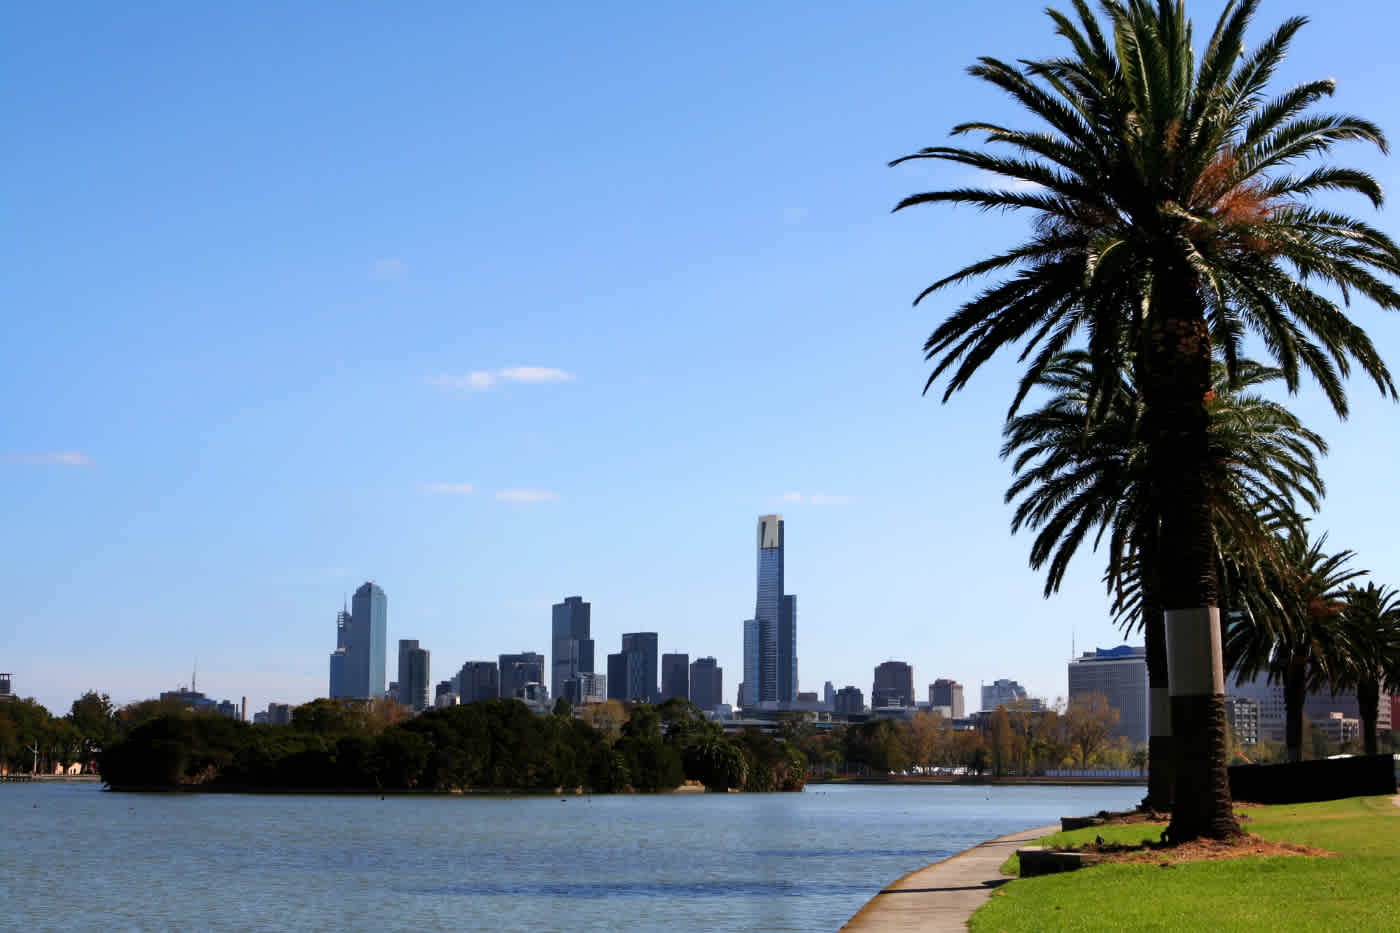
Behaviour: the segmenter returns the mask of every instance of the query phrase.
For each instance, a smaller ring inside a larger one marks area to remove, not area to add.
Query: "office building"
[[[580,596],[571,596],[552,607],[551,677],[549,685],[554,696],[563,695],[565,681],[583,672],[594,673],[594,642],[591,637],[591,604],[583,601]]]
[[[462,703],[467,703],[500,698],[500,689],[499,670],[495,661],[469,661],[464,663],[458,675],[458,694]]]
[[[783,519],[778,515],[764,515],[759,517],[757,529],[757,590],[754,617],[744,625],[744,683],[741,703],[750,706],[771,703],[781,706],[795,700],[798,684],[796,598],[784,592],[785,533]]]
[[[294,707],[290,704],[270,702],[265,717],[265,724],[275,726],[288,726],[292,725]]]
[[[823,697],[822,701],[825,707],[829,710],[834,709],[835,694],[836,692],[832,681],[825,681],[823,689]]]
[[[742,680],[739,686],[737,701],[741,708],[757,705],[757,694],[759,678],[759,622],[755,619],[749,619],[743,623],[743,659]]]
[[[723,702],[723,671],[714,657],[703,657],[690,664],[690,699],[701,710],[709,712],[719,708]]]
[[[608,675],[610,696],[629,701],[655,703],[659,694],[657,682],[658,666],[658,634],[653,632],[625,633],[622,637],[621,661],[616,672],[621,674],[623,682],[617,686],[613,686],[614,678],[613,655],[609,655],[609,668]]]
[[[420,648],[417,640],[402,639],[398,643],[398,675],[396,695],[397,702],[416,711],[421,711],[429,707],[430,676],[429,665],[429,651]]]
[[[502,696],[516,696],[518,690],[528,684],[545,682],[545,664],[543,655],[533,652],[522,652],[513,654],[501,654],[498,659]]]
[[[660,698],[662,702],[672,698],[689,699],[691,689],[689,672],[690,668],[689,656],[685,653],[666,653],[661,656],[661,685]]]
[[[437,706],[443,705],[439,702],[444,696],[456,696],[457,692],[452,680],[439,681],[434,690],[434,705]]]
[[[606,675],[597,673],[581,672],[576,676],[565,681],[565,696],[571,704],[577,705],[584,704],[600,703],[608,699],[607,685],[608,679]]]
[[[865,711],[864,698],[862,692],[857,688],[849,685],[837,691],[834,698],[834,714],[840,716],[863,715]]]
[[[1260,740],[1259,718],[1260,705],[1257,700],[1241,697],[1227,697],[1225,701],[1226,717],[1235,743],[1240,746],[1252,746]]]
[[[384,697],[386,680],[387,616],[387,599],[383,590],[372,582],[365,582],[353,595],[349,612],[343,610],[337,619],[337,648],[330,660],[332,698],[370,699]]]
[[[1112,734],[1118,738],[1124,738],[1135,745],[1146,745],[1149,738],[1149,698],[1145,648],[1123,645],[1115,648],[1085,652],[1068,664],[1068,696],[1070,700],[1082,695],[1101,694],[1107,699],[1108,705],[1120,714]]]
[[[963,691],[963,687],[959,682],[944,678],[939,678],[929,686],[929,702],[931,707],[944,707],[949,710],[948,714],[951,718],[962,719],[965,715]]]
[[[12,691],[12,673],[0,673],[0,703],[14,699]]]
[[[981,689],[981,709],[988,712],[993,711],[999,706],[1008,706],[1018,701],[1024,701],[1028,699],[1027,691],[1017,682],[1013,680],[999,679],[988,685],[984,684]]]
[[[1286,715],[1282,684],[1278,681],[1270,682],[1268,673],[1262,673],[1252,680],[1236,681],[1227,676],[1226,685],[1227,698],[1243,698],[1255,700],[1258,704],[1258,721],[1259,739],[1279,743],[1285,742]],[[1358,699],[1354,690],[1339,690],[1334,694],[1325,687],[1317,692],[1309,694],[1304,701],[1303,715],[1309,722],[1318,723],[1330,718],[1333,712],[1341,713],[1344,719],[1360,719]],[[1377,732],[1382,733],[1393,730],[1392,706],[1383,696],[1378,708]]]
[[[877,709],[893,707],[906,708],[914,708],[913,668],[908,663],[897,661],[887,661],[875,666],[871,700],[872,709]]]

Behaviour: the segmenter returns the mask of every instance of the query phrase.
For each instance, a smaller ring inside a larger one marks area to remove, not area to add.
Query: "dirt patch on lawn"
[[[1118,843],[1086,844],[1077,851],[1100,854],[1105,862],[1138,863],[1155,863],[1165,867],[1182,863],[1248,857],[1303,856],[1308,857],[1329,857],[1336,854],[1329,851],[1312,847],[1263,839],[1252,835],[1244,835],[1234,840],[1222,841],[1203,839],[1177,845],[1150,844],[1146,845],[1133,845]]]

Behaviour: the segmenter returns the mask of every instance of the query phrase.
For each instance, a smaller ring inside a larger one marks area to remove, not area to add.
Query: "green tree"
[[[1336,623],[1344,608],[1344,586],[1367,572],[1345,567],[1354,555],[1350,550],[1327,554],[1325,534],[1312,542],[1305,529],[1280,534],[1267,559],[1262,577],[1242,577],[1237,595],[1239,605],[1226,630],[1225,665],[1242,680],[1265,674],[1271,683],[1282,683],[1285,709],[1285,745],[1287,761],[1302,761],[1304,742],[1303,709],[1307,694],[1332,682],[1339,634]]]
[[[1229,2],[1198,58],[1183,3],[1103,0],[1108,35],[1084,0],[1076,0],[1074,17],[1050,10],[1055,29],[1070,44],[1070,55],[1013,65],[984,56],[970,73],[1004,91],[1043,125],[1026,131],[977,120],[954,128],[956,134],[978,133],[1015,154],[936,145],[904,158],[948,161],[1017,183],[998,188],[962,187],[910,195],[895,208],[942,203],[1030,213],[1034,219],[1027,241],[938,279],[915,300],[986,275],[1007,274],[951,312],[924,344],[933,366],[926,388],[946,376],[945,402],[997,351],[1019,342],[1029,363],[1012,402],[1012,413],[1054,357],[1083,335],[1100,387],[1117,379],[1125,347],[1141,354],[1144,429],[1161,506],[1156,579],[1172,656],[1192,659],[1170,672],[1177,769],[1170,839],[1238,835],[1227,782],[1223,682],[1220,678],[1219,585],[1212,533],[1207,402],[1216,350],[1233,371],[1246,333],[1257,333],[1295,390],[1304,371],[1313,376],[1339,414],[1347,411],[1342,379],[1355,364],[1394,398],[1392,378],[1369,338],[1317,285],[1337,285],[1345,301],[1358,294],[1385,308],[1400,307],[1400,295],[1383,277],[1400,271],[1400,248],[1367,223],[1311,204],[1318,193],[1351,192],[1381,205],[1381,187],[1365,172],[1328,164],[1297,173],[1298,163],[1327,155],[1339,142],[1360,141],[1387,148],[1382,131],[1368,120],[1312,111],[1335,88],[1331,80],[1308,81],[1268,100],[1266,90],[1303,19],[1291,19],[1249,52],[1244,39],[1258,0]]]
[[[116,737],[115,709],[108,695],[89,691],[72,703],[68,717],[81,739],[81,757],[85,759],[97,752]]]
[[[1381,691],[1384,686],[1392,690],[1400,687],[1400,592],[1368,582],[1364,589],[1353,584],[1348,586],[1343,596],[1345,607],[1341,615],[1334,669],[1334,684],[1356,690],[1362,727],[1363,754],[1373,755],[1379,752],[1377,725]]]
[[[1015,479],[1005,498],[1017,504],[1011,528],[1037,530],[1029,562],[1034,569],[1046,569],[1045,596],[1058,590],[1072,557],[1088,540],[1096,550],[1107,536],[1108,563],[1104,578],[1116,598],[1125,627],[1144,630],[1150,690],[1163,699],[1169,690],[1165,630],[1155,572],[1158,534],[1160,514],[1143,427],[1142,396],[1130,364],[1111,386],[1097,415],[1091,409],[1094,380],[1089,354],[1075,350],[1056,357],[1036,383],[1050,394],[1042,407],[1007,420],[1002,458],[1012,457]],[[1213,367],[1213,398],[1208,402],[1210,487],[1216,539],[1251,554],[1270,531],[1263,515],[1293,511],[1303,503],[1316,510],[1324,491],[1317,461],[1326,443],[1283,406],[1260,395],[1257,390],[1283,378],[1282,370],[1240,359],[1233,378],[1224,362]],[[1147,807],[1170,809],[1172,772],[1169,705],[1154,701],[1149,749],[1150,771]]]

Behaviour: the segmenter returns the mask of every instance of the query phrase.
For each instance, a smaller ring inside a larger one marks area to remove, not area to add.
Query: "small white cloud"
[[[405,270],[405,265],[401,259],[395,258],[386,258],[375,261],[372,266],[372,274],[375,279],[383,281],[394,280],[400,278]]]
[[[526,383],[546,383],[570,381],[574,378],[572,374],[557,368],[533,366],[521,366],[502,369],[499,376],[508,381]]]
[[[95,463],[93,458],[85,454],[73,451],[30,454],[7,454],[0,457],[3,462],[10,463],[46,466],[89,466]]]
[[[496,379],[489,371],[475,371],[461,376],[456,376],[443,374],[429,379],[429,383],[440,387],[474,391],[489,389],[495,383]]]
[[[1023,179],[1009,177],[986,171],[979,171],[967,177],[968,182],[979,187],[989,188],[1020,193],[1033,192],[1044,190],[1043,186],[1037,183]]]
[[[438,482],[425,484],[420,487],[421,491],[432,494],[465,495],[471,495],[474,491],[474,486],[469,483]]]
[[[822,494],[804,495],[798,492],[784,493],[781,498],[783,502],[818,506],[833,505],[845,505],[853,503],[855,498],[848,496]]]
[[[486,370],[474,371],[460,376],[443,374],[426,380],[431,384],[441,387],[472,391],[479,391],[491,388],[499,381],[530,384],[566,382],[574,379],[573,374],[558,368],[534,366],[517,366],[492,371]]]
[[[525,504],[536,504],[555,501],[559,498],[556,492],[549,490],[525,488],[512,488],[498,491],[494,497],[497,501]]]

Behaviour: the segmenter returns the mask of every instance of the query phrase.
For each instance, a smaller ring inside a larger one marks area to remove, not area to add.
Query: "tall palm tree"
[[[1236,608],[1226,629],[1225,664],[1241,681],[1263,675],[1272,683],[1281,683],[1284,691],[1286,760],[1299,761],[1302,757],[1303,708],[1308,694],[1338,682],[1336,667],[1341,636],[1339,619],[1345,608],[1345,586],[1368,572],[1346,567],[1355,553],[1347,549],[1330,555],[1326,550],[1326,534],[1312,542],[1304,529],[1281,535],[1272,556],[1266,561],[1264,571],[1257,579],[1243,578],[1232,596]]]
[[[1248,54],[1243,38],[1258,0],[1229,2],[1198,60],[1183,5],[1169,0],[1101,0],[1108,36],[1085,0],[1074,0],[1075,16],[1048,11],[1071,54],[1018,66],[984,56],[969,72],[1006,92],[1043,125],[1026,131],[981,121],[957,125],[954,134],[979,133],[1010,152],[934,146],[895,161],[937,159],[1017,182],[1005,187],[960,187],[911,195],[894,208],[943,203],[1028,212],[1034,219],[1026,241],[940,278],[915,300],[986,275],[1005,275],[957,307],[933,332],[923,347],[933,368],[925,389],[946,376],[945,402],[998,350],[1019,343],[1027,368],[1012,402],[1012,414],[1052,359],[1082,336],[1096,376],[1095,405],[1120,372],[1124,347],[1142,356],[1143,434],[1151,450],[1154,492],[1162,504],[1156,577],[1175,665],[1170,672],[1178,764],[1170,838],[1237,835],[1228,788],[1218,581],[1213,555],[1206,410],[1214,351],[1235,369],[1246,332],[1257,334],[1294,390],[1303,371],[1315,378],[1339,414],[1347,412],[1342,380],[1356,364],[1388,395],[1397,395],[1390,374],[1365,333],[1316,285],[1335,287],[1346,301],[1359,294],[1384,307],[1400,307],[1400,296],[1385,277],[1400,274],[1400,248],[1368,224],[1309,202],[1319,192],[1352,192],[1381,205],[1380,185],[1363,171],[1327,165],[1296,173],[1296,165],[1351,140],[1387,148],[1381,129],[1366,119],[1311,111],[1335,89],[1331,80],[1309,81],[1266,100],[1266,88],[1304,19],[1290,19]]]
[[[1383,686],[1394,689],[1400,685],[1400,594],[1395,589],[1368,583],[1365,589],[1352,585],[1344,593],[1345,607],[1341,616],[1339,651],[1336,659],[1335,682],[1337,686],[1355,689],[1363,731],[1363,750],[1366,755],[1378,754],[1377,726],[1380,691]]]
[[[1165,634],[1152,568],[1160,516],[1152,487],[1149,453],[1141,435],[1142,395],[1126,369],[1095,418],[1089,408],[1092,379],[1091,362],[1083,351],[1061,353],[1046,369],[1037,385],[1051,394],[1039,409],[1015,416],[1005,425],[1002,458],[1013,457],[1015,480],[1005,496],[1008,503],[1019,500],[1011,528],[1038,530],[1029,560],[1034,570],[1047,566],[1045,596],[1057,591],[1072,557],[1091,535],[1095,551],[1108,535],[1106,580],[1121,609],[1120,618],[1144,631],[1149,684],[1153,698],[1148,795],[1143,804],[1154,809],[1169,809],[1172,797],[1171,736]],[[1286,408],[1255,391],[1283,377],[1278,369],[1241,359],[1233,386],[1224,363],[1215,365],[1209,423],[1210,475],[1218,550],[1237,551],[1270,535],[1267,516],[1279,511],[1291,513],[1303,502],[1315,511],[1325,490],[1318,472],[1318,457],[1327,450],[1323,438],[1308,429]]]

